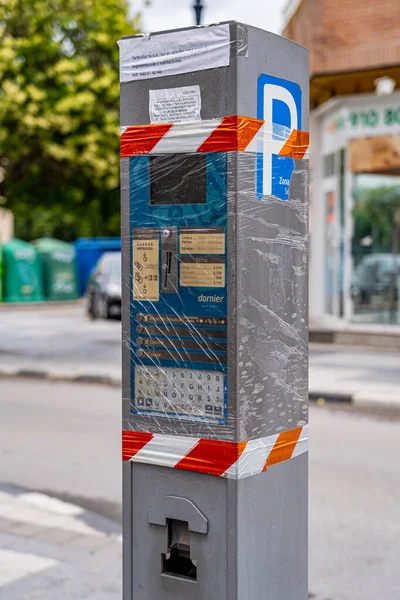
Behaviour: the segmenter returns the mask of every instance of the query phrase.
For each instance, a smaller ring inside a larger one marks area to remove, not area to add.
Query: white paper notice
[[[196,86],[191,86],[176,88],[156,90],[150,90],[150,103],[149,110],[151,123],[179,123],[187,121],[197,121],[201,120],[201,101],[200,88],[197,84]]]
[[[141,36],[120,40],[120,82],[126,82],[190,72],[220,67],[228,66],[230,61],[230,35],[229,24],[214,26],[156,35]]]

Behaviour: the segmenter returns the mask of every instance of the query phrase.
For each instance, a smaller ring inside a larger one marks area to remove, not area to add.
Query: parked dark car
[[[97,319],[101,318],[106,319],[117,318],[121,318],[121,252],[106,252],[100,259],[89,277],[86,294],[87,298],[87,314],[92,319]]]
[[[353,275],[351,285],[351,296],[356,306],[381,303],[392,293],[394,301],[397,301],[400,270],[400,257],[389,253],[372,253],[363,257],[355,269]]]

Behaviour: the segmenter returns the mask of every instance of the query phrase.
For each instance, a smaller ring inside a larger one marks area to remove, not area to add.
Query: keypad
[[[139,411],[149,411],[172,414],[179,416],[185,415],[214,418],[221,420],[224,416],[224,376],[222,372],[173,368],[167,368],[139,366],[135,366],[135,393],[134,400],[135,408]]]

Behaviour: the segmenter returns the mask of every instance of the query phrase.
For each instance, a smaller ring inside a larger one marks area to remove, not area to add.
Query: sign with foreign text
[[[290,180],[295,167],[293,158],[278,155],[288,139],[293,129],[301,130],[302,126],[301,107],[302,94],[299,85],[293,82],[263,74],[258,78],[258,118],[265,121],[265,131],[263,139],[263,146],[258,153],[257,164],[257,194],[259,199],[272,195],[285,201],[289,200],[289,192]]]

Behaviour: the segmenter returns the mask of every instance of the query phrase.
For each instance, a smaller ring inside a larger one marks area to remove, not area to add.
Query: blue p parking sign
[[[294,160],[286,156],[278,156],[280,152],[288,139],[293,129],[301,130],[302,126],[301,113],[301,104],[302,94],[299,85],[287,80],[263,74],[258,78],[258,107],[257,118],[265,121],[262,145],[259,149],[257,159],[257,195],[260,200],[267,196],[275,196],[286,202],[289,198],[289,190],[290,180],[294,170]]]

